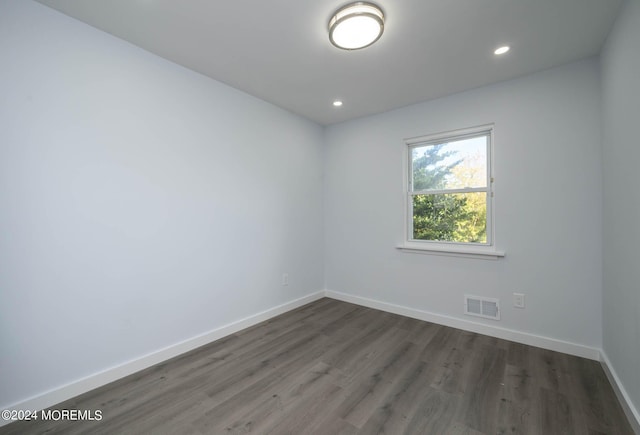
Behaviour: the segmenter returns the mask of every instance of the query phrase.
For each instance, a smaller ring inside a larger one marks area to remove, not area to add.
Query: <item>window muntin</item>
[[[492,245],[491,222],[491,170],[490,166],[491,128],[485,127],[469,131],[439,135],[435,137],[419,138],[409,142],[408,219],[408,241],[486,245]]]

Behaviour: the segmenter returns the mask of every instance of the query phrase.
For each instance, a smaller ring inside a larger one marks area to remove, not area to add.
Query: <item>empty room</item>
[[[640,434],[640,263],[640,189],[636,186],[640,164],[640,0],[400,0],[346,1],[0,0],[0,434],[239,434]]]

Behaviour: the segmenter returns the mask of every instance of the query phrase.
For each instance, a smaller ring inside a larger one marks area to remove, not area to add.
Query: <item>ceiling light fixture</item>
[[[332,44],[339,48],[347,50],[354,50],[364,48],[371,45],[379,39],[384,30],[384,15],[381,9],[377,6],[371,3],[363,2],[356,2],[347,5],[337,10],[329,22],[329,38]]]
[[[508,46],[502,46],[498,48],[494,51],[495,56],[496,55],[500,55],[504,54],[510,50],[510,47]]]
[[[339,100],[335,100],[333,103],[333,106],[338,107],[342,106],[343,104],[343,102]]]

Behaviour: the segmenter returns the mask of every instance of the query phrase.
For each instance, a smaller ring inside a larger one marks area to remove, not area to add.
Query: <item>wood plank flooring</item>
[[[320,300],[52,407],[56,409],[102,410],[102,421],[49,421],[17,422],[0,428],[0,434],[120,434],[166,433],[177,434],[445,434],[449,435],[510,434],[634,434],[598,362],[536,348],[328,299]]]

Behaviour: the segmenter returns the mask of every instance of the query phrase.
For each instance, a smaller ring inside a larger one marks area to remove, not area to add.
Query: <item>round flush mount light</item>
[[[502,47],[498,47],[494,52],[495,55],[501,55],[507,53],[510,49],[510,47],[508,46],[500,46]]]
[[[371,3],[363,2],[356,2],[347,5],[337,10],[329,22],[329,38],[332,44],[339,48],[347,50],[354,50],[364,48],[371,45],[379,39],[384,30],[384,15],[381,9],[377,6]]]
[[[337,107],[341,107],[343,104],[344,103],[340,100],[336,100],[332,102],[333,106]]]

